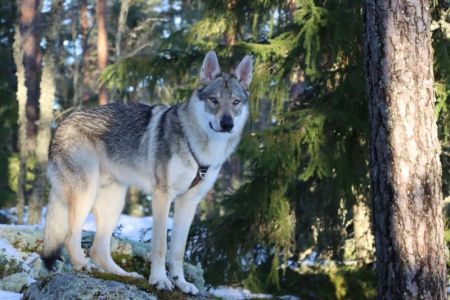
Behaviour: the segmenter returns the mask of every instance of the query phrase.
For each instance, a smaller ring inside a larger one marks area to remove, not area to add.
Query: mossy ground
[[[194,299],[198,297],[187,295],[177,289],[171,292],[163,291],[159,291],[153,286],[148,283],[148,277],[144,277],[143,279],[136,278],[124,276],[121,276],[113,274],[96,271],[92,272],[93,277],[104,280],[110,280],[117,281],[122,283],[134,285],[139,289],[146,292],[153,294],[159,299],[165,300],[178,299],[182,300],[185,299]],[[208,299],[222,299],[209,294],[205,297]]]
[[[116,264],[117,264],[122,268],[128,272],[135,272],[142,275],[146,278],[148,278],[150,274],[150,270],[151,266],[150,262],[140,257],[128,255],[129,254],[113,254],[111,255]]]

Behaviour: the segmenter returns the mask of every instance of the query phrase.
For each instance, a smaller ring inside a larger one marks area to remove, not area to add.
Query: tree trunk
[[[18,217],[18,224],[23,224],[23,218],[25,198],[24,191],[25,191],[26,175],[26,166],[27,154],[28,152],[26,147],[27,135],[27,130],[26,126],[27,122],[26,114],[27,88],[25,84],[25,71],[22,60],[23,58],[23,46],[19,26],[15,25],[15,38],[13,46],[14,60],[16,65],[17,89],[18,111],[18,130],[19,152],[19,168],[18,181],[17,194],[16,213]]]
[[[120,60],[121,54],[121,47],[122,35],[124,34],[126,26],[126,22],[131,1],[132,0],[123,0],[121,4],[121,7],[119,15],[118,26],[118,30],[116,36],[115,46],[116,54],[116,61]]]
[[[82,100],[86,102],[89,98],[88,89],[87,89],[89,81],[89,48],[90,50],[88,39],[89,35],[88,32],[88,20],[87,15],[88,11],[87,6],[87,0],[81,0],[80,22],[82,37],[83,63],[84,61],[83,83],[80,87],[80,95],[82,95]]]
[[[127,212],[130,216],[141,217],[143,216],[143,213],[140,207],[139,201],[140,197],[140,190],[133,186],[128,187],[128,193],[127,197],[126,208]]]
[[[36,40],[36,19],[38,14],[40,13],[38,9],[39,0],[22,0],[20,3],[21,12],[20,19],[20,29],[23,47],[23,65],[25,69],[25,84],[27,88],[27,101],[26,105],[27,129],[27,142],[26,146],[28,151],[34,151],[35,139],[37,112],[37,99],[38,95],[37,80],[37,74],[38,70],[37,61],[38,61],[37,56],[39,45]]]
[[[77,9],[75,7],[74,3],[72,3],[72,23],[71,28],[72,38],[73,48],[72,46],[73,52],[74,65],[73,68],[73,98],[71,106],[74,107],[81,107],[80,94],[80,83],[79,85],[80,77],[80,60],[78,59],[76,42],[78,38],[77,19],[79,16]]]
[[[353,214],[354,234],[356,253],[356,259],[358,267],[363,267],[373,263],[375,251],[374,246],[374,238],[372,233],[371,224],[371,211],[367,199],[361,194],[357,199],[357,203],[353,207]]]
[[[444,255],[443,228],[440,153],[434,109],[435,104],[430,25],[430,6],[428,0],[392,1],[382,1],[366,0],[364,7],[365,31],[365,59],[371,129],[370,135],[371,183],[374,217],[379,299],[446,299],[446,276]]]
[[[35,177],[33,185],[33,191],[29,202],[28,225],[40,224],[42,213],[42,205],[45,198],[46,188],[46,171],[48,155],[48,150],[51,138],[51,122],[53,118],[53,110],[56,88],[54,71],[56,67],[54,55],[57,37],[60,30],[59,14],[64,0],[53,1],[49,19],[49,25],[47,31],[48,33],[46,37],[47,43],[45,51],[44,60],[45,64],[43,68],[42,77],[40,85],[42,93],[39,101],[40,107],[40,118],[38,124],[38,129],[36,141],[36,148],[35,153],[36,157],[35,172]]]
[[[132,0],[123,0],[121,4],[118,23],[118,29],[116,35],[115,46],[116,56],[115,54],[116,62],[120,61],[121,55],[121,50],[122,36],[125,32],[126,26],[126,22],[131,1]],[[121,100],[117,98],[119,98],[119,94],[117,88],[114,88],[113,94],[110,100],[114,103],[115,99]]]
[[[98,49],[98,65],[100,73],[105,69],[108,63],[108,43],[106,21],[106,16],[107,4],[106,0],[96,0],[97,8],[98,35],[98,41],[97,45]],[[108,103],[108,92],[105,84],[101,84],[99,91],[99,105],[104,105]]]

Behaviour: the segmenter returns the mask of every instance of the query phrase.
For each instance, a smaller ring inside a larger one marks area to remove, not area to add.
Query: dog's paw
[[[74,268],[77,270],[79,270],[87,272],[98,271],[98,269],[94,264],[86,263],[81,266],[77,267]]]
[[[180,289],[183,293],[190,295],[196,295],[200,292],[199,291],[195,285],[187,282],[186,280],[176,279],[174,283],[176,287]]]
[[[150,276],[149,280],[149,284],[154,286],[160,291],[171,291],[173,290],[173,286],[169,279],[165,276],[161,278],[155,277]]]

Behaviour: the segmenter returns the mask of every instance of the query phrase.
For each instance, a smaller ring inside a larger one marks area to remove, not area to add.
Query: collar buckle
[[[204,179],[206,175],[208,168],[200,168],[198,172],[199,175],[201,179]]]

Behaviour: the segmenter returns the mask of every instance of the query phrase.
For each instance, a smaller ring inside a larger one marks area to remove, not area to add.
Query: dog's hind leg
[[[98,172],[93,171],[85,178],[83,187],[71,188],[68,193],[69,209],[69,232],[65,242],[65,246],[70,256],[73,267],[77,270],[83,270],[90,271],[95,267],[88,262],[84,255],[81,247],[82,227],[89,213],[92,208],[98,193]]]
[[[169,254],[168,255],[168,259],[171,281],[186,294],[198,295],[199,291],[193,284],[189,283],[185,280],[183,268],[183,260],[185,252],[185,248],[190,226],[194,217],[197,206],[201,198],[199,197],[188,198],[180,197],[175,200],[175,209],[173,229],[171,238]]]
[[[90,257],[106,272],[124,276],[143,277],[136,273],[128,273],[117,265],[112,259],[110,249],[111,236],[117,224],[124,205],[126,191],[127,187],[116,182],[113,182],[106,186],[100,186],[98,197],[94,205],[93,211],[96,219],[97,229],[93,245],[90,251]]]

